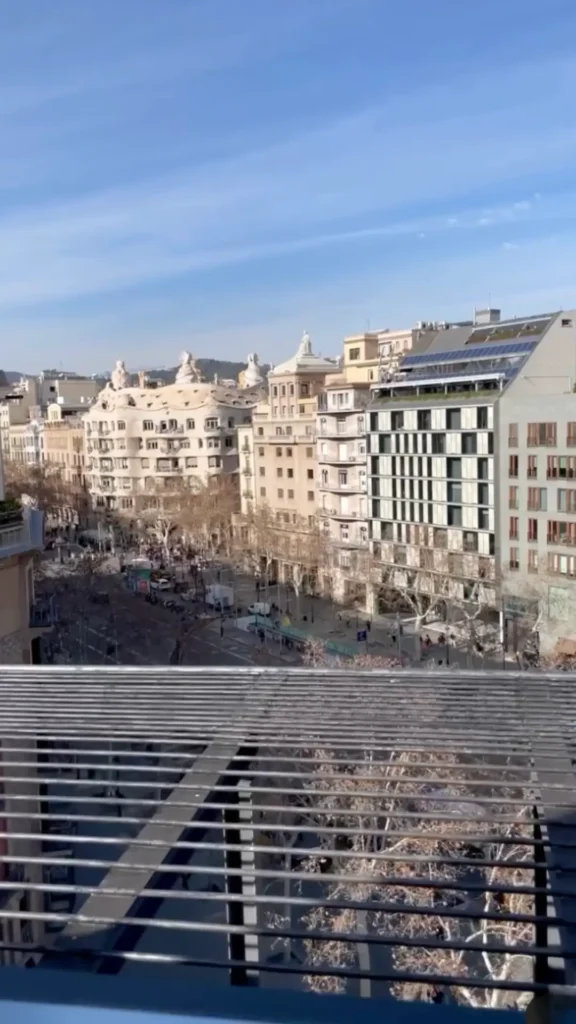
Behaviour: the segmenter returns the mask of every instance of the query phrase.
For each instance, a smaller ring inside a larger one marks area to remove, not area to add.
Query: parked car
[[[166,591],[171,589],[171,584],[170,580],[164,577],[159,578],[151,580],[150,585],[152,589],[162,591]]]

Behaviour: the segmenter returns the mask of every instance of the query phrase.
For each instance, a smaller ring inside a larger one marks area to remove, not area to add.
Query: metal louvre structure
[[[457,1000],[480,1006],[516,1006],[529,996],[558,988],[573,993],[576,946],[576,780],[574,776],[576,689],[572,675],[318,669],[4,668],[0,671],[0,765],[4,803],[0,815],[0,962],[98,973],[183,971],[205,981],[382,996]]]

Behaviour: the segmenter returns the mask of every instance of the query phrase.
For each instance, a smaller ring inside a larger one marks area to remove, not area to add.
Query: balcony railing
[[[365,453],[340,454],[336,452],[317,453],[317,460],[319,464],[358,464],[365,465],[367,458]]]
[[[346,669],[218,668],[29,668],[10,667],[0,679],[4,735],[12,738],[3,751],[0,780],[11,801],[3,826],[7,862],[24,865],[35,898],[2,908],[3,941],[24,960],[37,954],[46,957],[31,986],[29,972],[21,970],[20,1001],[51,991],[50,1002],[68,999],[78,1006],[122,992],[123,1006],[162,1013],[180,993],[198,999],[198,975],[215,982],[212,996],[203,992],[193,1017],[224,1005],[224,1019],[321,1022],[328,1007],[317,999],[305,1004],[304,981],[348,989],[346,997],[330,997],[330,1017],[375,1020],[384,1004],[391,1023],[413,1018],[457,1021],[476,1007],[509,1013],[537,994],[534,1019],[556,1020],[541,1004],[547,993],[565,997],[564,1018],[573,992],[574,911],[573,740],[565,724],[576,720],[576,695],[565,674],[468,671],[460,682],[451,669],[358,669],[356,641],[337,646],[326,647],[348,661]],[[294,645],[306,639],[304,631],[282,626],[282,636]],[[14,970],[7,970],[2,998],[14,993]],[[394,1002],[419,996],[444,1008]],[[59,932],[55,942],[46,941],[45,923]],[[346,942],[345,957],[333,951]]]
[[[184,434],[184,425],[167,426],[163,428],[157,425],[154,431],[155,435],[159,435]]]
[[[334,426],[327,425],[323,425],[318,428],[318,436],[323,437],[345,438],[360,437],[365,435],[366,431],[365,426],[347,426],[345,430],[339,429],[335,423]]]
[[[0,522],[0,558],[5,558],[35,550],[41,550],[43,546],[43,530],[44,514],[39,510],[30,508],[21,511],[20,520],[16,520]]]

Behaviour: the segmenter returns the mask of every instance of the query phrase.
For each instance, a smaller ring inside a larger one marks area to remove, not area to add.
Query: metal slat
[[[548,960],[569,963],[576,955],[573,921],[574,831],[570,821],[576,779],[566,767],[575,749],[576,691],[570,676],[519,673],[366,672],[290,669],[12,669],[1,670],[0,773],[6,807],[0,813],[0,884],[0,952],[42,950],[47,962],[107,972],[125,964],[175,964],[226,970],[233,984],[244,984],[264,973],[398,983],[537,991],[549,990]],[[535,976],[501,978],[481,972],[385,969],[370,954],[378,950],[427,950],[430,957],[460,953],[526,957],[539,965]],[[345,968],[330,960],[315,965],[303,956],[306,942],[345,944],[357,952]],[[10,923],[37,929],[53,941],[17,942],[3,930]],[[297,960],[271,961],[267,952],[279,940],[297,949]],[[338,925],[330,915],[353,913],[363,928]],[[398,927],[408,914],[421,923],[414,935]],[[246,787],[244,811],[235,817],[240,782]],[[220,937],[229,947],[216,956],[208,948]],[[554,876],[548,878],[542,857],[554,860]],[[375,927],[378,914],[391,918],[386,929]],[[327,912],[323,927],[308,913]],[[536,806],[539,832],[532,832]],[[480,925],[485,937],[471,938]],[[5,901],[19,892],[17,905]]]

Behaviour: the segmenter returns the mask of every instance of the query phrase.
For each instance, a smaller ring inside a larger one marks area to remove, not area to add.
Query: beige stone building
[[[18,503],[6,499],[2,459],[0,454],[0,664],[18,664],[29,663],[32,659],[31,645],[38,633],[33,580],[33,554],[43,548],[43,513],[35,509],[23,507]],[[7,389],[1,375],[0,380],[0,394],[5,394]]]
[[[318,398],[323,392],[326,375],[338,369],[336,362],[313,354],[309,336],[305,333],[296,353],[292,358],[270,370],[268,377],[268,395],[254,410],[253,423],[239,430],[241,486],[241,508],[244,518],[255,512],[267,515],[279,534],[275,541],[270,537],[270,551],[276,550],[273,569],[279,571],[281,578],[291,575],[296,564],[309,559],[310,551],[302,551],[307,544],[307,533],[317,525],[316,415]],[[284,536],[293,538],[291,542],[285,541]]]
[[[130,387],[128,375],[122,363],[118,363],[111,380],[83,419],[85,435],[87,483],[93,509],[97,511],[111,510],[134,518],[159,491],[174,489],[183,483],[194,489],[220,474],[236,476],[238,471],[238,428],[251,422],[252,412],[262,394],[258,384],[244,388],[207,383],[202,378],[191,356],[185,352],[174,384],[156,388]]]

